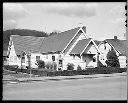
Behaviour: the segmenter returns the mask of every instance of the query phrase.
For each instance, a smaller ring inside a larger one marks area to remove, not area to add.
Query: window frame
[[[40,56],[36,56],[36,61],[40,60]],[[38,59],[37,60],[37,58],[38,58]]]

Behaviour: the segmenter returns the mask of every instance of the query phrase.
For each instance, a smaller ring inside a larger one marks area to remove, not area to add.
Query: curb
[[[112,74],[102,74],[88,75],[79,75],[75,77],[76,76],[72,77],[74,76],[60,76],[56,77],[58,76],[54,77],[39,77],[25,78],[18,78],[16,79],[20,82],[27,81],[37,81],[50,80],[57,80],[55,81],[59,80],[57,81],[62,80],[68,80],[77,79],[81,79],[94,78],[107,77],[121,76],[127,76],[127,73],[122,73],[124,74],[120,73],[116,73]]]

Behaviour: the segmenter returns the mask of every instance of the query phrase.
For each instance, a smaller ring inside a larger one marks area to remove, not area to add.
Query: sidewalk
[[[93,78],[106,77],[120,76],[127,76],[127,73],[125,72],[121,73],[117,73],[111,74],[102,74],[88,75],[82,75],[68,76],[61,76],[47,77],[38,77],[24,78],[16,78],[17,80],[21,82],[22,81],[30,81],[28,80],[32,81],[36,81],[49,80],[60,80],[73,79],[80,79],[89,78]]]

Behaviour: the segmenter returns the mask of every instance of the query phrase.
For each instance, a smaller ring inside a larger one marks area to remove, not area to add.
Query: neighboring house
[[[79,65],[84,69],[87,67],[97,67],[97,60],[98,48],[96,43],[90,38],[86,35],[86,28],[84,25],[83,27],[79,27],[69,30],[59,33],[56,35],[51,36],[47,37],[40,37],[24,36],[12,35],[10,38],[8,50],[9,56],[9,65],[17,65],[20,67],[25,67],[29,65],[29,62],[31,62],[31,67],[36,68],[37,68],[36,61],[37,60],[42,60],[46,62],[56,62],[57,64],[57,69],[60,70],[65,70],[67,69],[67,65],[68,63],[72,63],[75,65],[75,69],[77,69],[78,64]],[[29,58],[28,54],[32,54],[31,55]]]
[[[114,49],[118,57],[120,65],[121,68],[125,68],[127,65],[127,61],[128,47],[126,44],[128,44],[126,42],[128,41],[124,40],[121,40],[117,39],[117,36],[114,36],[114,39],[107,39],[101,42],[98,46],[99,52],[100,50],[99,61],[104,65],[108,65],[104,62],[107,60],[107,52],[108,54],[109,50]]]

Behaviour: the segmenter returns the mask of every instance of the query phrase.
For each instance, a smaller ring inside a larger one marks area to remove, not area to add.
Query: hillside
[[[3,50],[7,50],[10,37],[10,35],[16,35],[27,36],[31,36],[42,37],[46,37],[49,35],[47,33],[34,30],[22,29],[11,29],[13,30],[9,30],[3,31]]]

